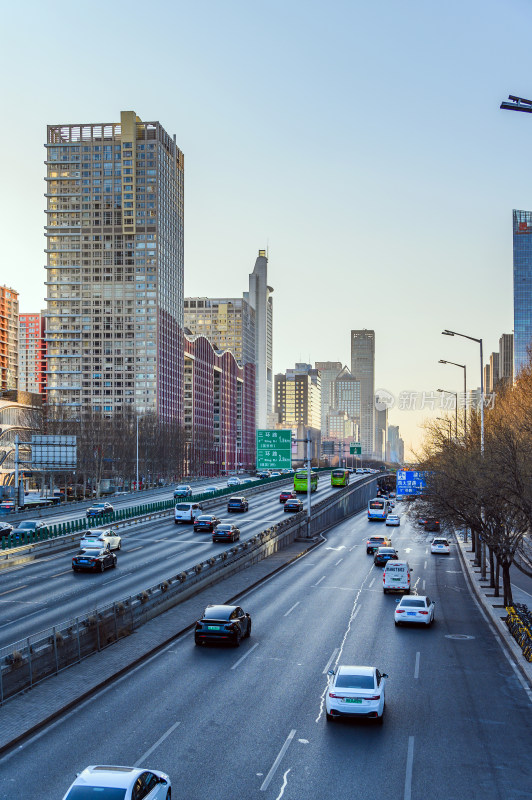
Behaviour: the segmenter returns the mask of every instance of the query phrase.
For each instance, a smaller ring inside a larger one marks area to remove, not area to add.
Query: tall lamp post
[[[481,407],[480,411],[481,423],[480,439],[481,455],[483,458],[484,450],[484,389],[483,366],[483,342],[482,338],[478,338],[451,331],[447,329],[441,332],[443,335],[454,336],[458,336],[478,343],[480,348],[480,369],[481,395],[480,399]],[[481,541],[481,574],[484,580],[486,576],[486,558],[485,543]]]
[[[452,362],[447,360],[440,359],[438,363],[443,364],[447,364],[454,365],[463,369],[464,371],[464,437],[467,433],[467,392],[466,369],[466,365],[460,364],[456,362]]]
[[[446,422],[449,426],[449,440],[451,440],[452,436],[452,424],[450,420],[446,418],[442,417],[438,417],[435,419],[440,420]]]
[[[455,397],[455,439],[457,439],[457,433],[458,403],[458,394],[457,392],[447,391],[449,390],[438,389],[437,391],[443,394],[447,394],[452,395]]]

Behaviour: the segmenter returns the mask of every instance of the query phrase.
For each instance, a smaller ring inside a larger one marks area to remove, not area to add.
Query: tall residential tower
[[[521,369],[528,361],[528,350],[532,343],[532,211],[513,210],[513,279],[514,301],[514,360],[513,375],[515,379]]]
[[[91,410],[110,416],[128,409],[140,413],[154,412],[162,421],[182,421],[183,349],[183,154],[159,122],[144,122],[132,111],[122,111],[120,122],[48,125],[47,133],[47,313],[46,336],[47,343],[48,401],[73,408]]]

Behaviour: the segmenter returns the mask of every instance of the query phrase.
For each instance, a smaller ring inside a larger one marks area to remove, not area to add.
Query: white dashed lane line
[[[300,601],[298,601],[282,616],[287,617],[300,603]]]

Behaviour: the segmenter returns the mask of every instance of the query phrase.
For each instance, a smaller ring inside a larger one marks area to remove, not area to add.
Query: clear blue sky
[[[511,208],[532,208],[531,163],[532,116],[499,111],[499,102],[509,94],[532,96],[531,3],[523,0],[382,1],[378,3],[296,0],[173,2],[93,2],[85,8],[69,2],[31,2],[4,5],[2,165],[1,219],[2,253],[0,281],[20,291],[22,312],[44,308],[44,144],[46,123],[119,121],[120,109],[132,109],[145,120],[159,119],[185,153],[185,293],[236,296],[247,288],[247,277],[259,248],[269,247],[271,283],[275,289],[274,348],[275,371],[284,370],[298,360],[349,360],[349,329],[375,328],[377,344],[377,385],[393,392],[461,388],[461,370],[437,365],[439,357],[468,364],[471,384],[479,385],[476,345],[439,335],[445,327],[484,337],[487,354],[498,347],[499,334],[513,330]],[[407,444],[420,440],[416,425],[426,414],[393,411],[390,419],[401,426]]]

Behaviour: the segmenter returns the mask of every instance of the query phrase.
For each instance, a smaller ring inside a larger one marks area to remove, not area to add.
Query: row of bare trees
[[[493,408],[485,410],[484,433],[484,449],[481,453],[480,412],[468,413],[467,427],[462,426],[456,439],[451,437],[446,422],[429,422],[418,466],[426,471],[427,489],[418,505],[418,513],[437,518],[451,526],[471,531],[475,561],[486,578],[486,559],[490,565],[489,578],[495,597],[499,596],[499,582],[502,575],[504,606],[513,605],[510,569],[512,565],[532,577],[532,392],[532,363],[521,372],[514,386],[506,386],[499,391]]]
[[[77,439],[77,467],[74,475],[63,476],[65,481],[74,482],[85,490],[89,487],[97,490],[106,479],[119,488],[133,487],[137,473],[137,419],[134,414],[117,416],[110,419],[99,413],[88,412],[76,419],[64,407],[46,405],[32,423],[32,431],[50,434],[75,435]],[[145,486],[177,481],[186,476],[209,473],[205,466],[212,457],[214,448],[211,434],[198,432],[193,445],[186,441],[184,429],[177,423],[166,423],[158,419],[155,414],[147,414],[138,418],[138,462],[139,482]]]

